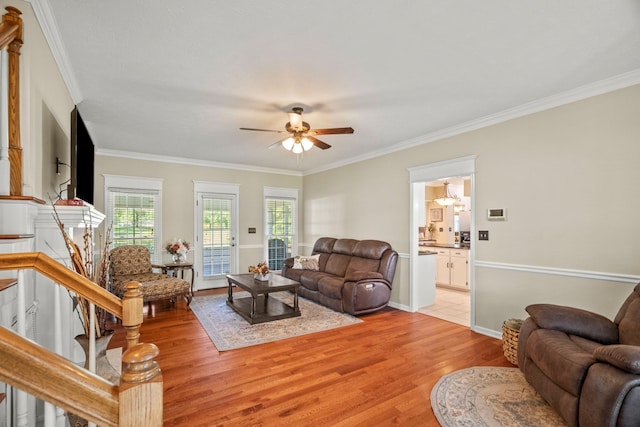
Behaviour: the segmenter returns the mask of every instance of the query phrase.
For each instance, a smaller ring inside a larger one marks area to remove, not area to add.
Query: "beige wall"
[[[524,306],[543,301],[578,305],[611,316],[631,289],[631,284],[611,280],[579,279],[560,275],[563,269],[604,272],[605,276],[640,275],[636,238],[640,233],[640,224],[632,218],[640,206],[640,198],[635,196],[640,176],[637,160],[640,156],[640,122],[636,119],[640,106],[640,86],[635,86],[528,116],[363,162],[304,177],[305,241],[310,242],[322,235],[341,237],[374,238],[389,241],[401,255],[400,269],[394,284],[393,301],[401,305],[409,305],[409,276],[408,271],[410,200],[407,168],[472,155],[476,155],[476,229],[490,230],[490,241],[474,242],[477,262],[486,266],[477,268],[475,278],[476,326],[498,332],[504,319],[526,316]],[[486,221],[486,209],[508,208],[508,220],[503,223]],[[525,268],[505,271],[503,263],[512,268],[519,265],[553,269],[553,274],[527,273]]]
[[[54,199],[59,187],[69,176],[69,168],[63,166],[61,176],[55,173],[56,156],[62,156],[62,160],[69,164],[69,141],[70,113],[74,105],[68,90],[29,3],[17,0],[0,0],[0,8],[4,14],[6,5],[16,7],[22,12],[23,26],[23,44],[20,57],[20,98],[21,143],[23,150],[23,194],[49,200],[49,194]]]
[[[174,238],[183,238],[190,242],[194,242],[194,180],[216,183],[235,184],[240,185],[239,208],[239,229],[238,244],[240,250],[238,264],[242,272],[247,267],[263,260],[262,244],[263,230],[263,195],[264,187],[292,188],[300,190],[298,197],[302,201],[302,177],[197,166],[104,156],[96,156],[95,169],[95,185],[94,204],[97,209],[104,212],[104,175],[120,175],[163,179],[162,210],[162,243],[167,243]],[[300,208],[298,229],[303,222],[303,212]],[[255,234],[248,234],[249,226],[257,229]]]
[[[640,226],[633,218],[640,205],[635,183],[640,182],[640,169],[636,165],[640,150],[637,138],[640,133],[640,86],[635,86],[381,157],[302,178],[289,176],[96,156],[96,208],[103,210],[103,174],[164,177],[163,240],[176,236],[193,239],[193,180],[240,184],[240,244],[243,248],[239,265],[252,264],[261,253],[262,195],[263,186],[304,188],[300,195],[301,252],[308,251],[317,237],[326,236],[381,239],[390,242],[401,254],[392,297],[395,304],[409,304],[409,240],[410,196],[407,168],[472,155],[476,156],[475,228],[490,231],[490,241],[474,242],[477,264],[474,288],[476,317],[473,323],[490,331],[499,331],[503,319],[524,316],[525,305],[542,301],[576,305],[611,316],[633,285],[624,282],[625,275],[633,278],[639,275],[636,242]],[[68,175],[55,176],[55,156],[68,155],[69,114],[74,104],[27,2],[0,0],[0,6],[14,5],[22,10],[25,24],[25,42],[21,57],[21,120],[24,163],[25,194],[46,199]],[[508,221],[488,222],[485,217],[486,208],[507,207]],[[258,227],[256,235],[247,234],[247,227]],[[601,272],[605,279],[597,280],[591,272]],[[588,278],[575,277],[586,270]]]

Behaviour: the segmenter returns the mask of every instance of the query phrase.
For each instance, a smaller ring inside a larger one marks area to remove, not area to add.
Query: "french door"
[[[197,246],[196,265],[197,277],[195,289],[203,289],[227,286],[226,275],[237,272],[237,244],[236,240],[237,232],[237,196],[233,194],[223,194],[197,193]]]

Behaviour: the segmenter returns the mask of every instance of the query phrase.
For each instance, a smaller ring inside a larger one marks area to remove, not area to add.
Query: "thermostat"
[[[488,209],[487,212],[487,218],[490,220],[506,220],[506,209],[504,208],[501,208],[497,209]]]

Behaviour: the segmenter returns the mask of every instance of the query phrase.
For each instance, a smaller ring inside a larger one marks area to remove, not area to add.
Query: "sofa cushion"
[[[379,269],[380,263],[379,259],[371,259],[353,256],[348,264],[347,269],[345,275],[347,276],[354,272],[358,271],[369,272],[377,272]]]
[[[344,277],[346,273],[347,267],[351,259],[350,255],[341,254],[337,253],[332,253],[334,254],[329,255],[328,259],[324,267],[324,271],[337,276]]]
[[[379,260],[386,251],[392,249],[391,245],[386,242],[381,241],[377,240],[363,240],[358,242],[353,250],[353,255],[357,257],[373,259]]]
[[[300,282],[302,286],[308,289],[315,291],[319,290],[318,283],[322,278],[327,277],[334,277],[327,273],[317,271],[304,270],[300,270],[304,272],[300,276],[298,281]]]
[[[602,315],[573,307],[562,306],[551,304],[533,304],[526,307],[526,310],[538,326],[545,329],[552,329],[562,331],[568,334],[581,336],[585,338],[593,340],[603,344],[614,344],[618,342],[618,325]]]
[[[640,298],[635,298],[628,306],[618,326],[619,338],[619,343],[629,345],[640,346]]]
[[[344,278],[340,277],[328,276],[320,279],[318,283],[318,289],[322,294],[334,299],[342,299],[342,290],[344,283]]]
[[[330,254],[337,239],[328,237],[324,237],[318,239],[314,245],[313,253],[323,253]]]
[[[352,256],[354,249],[359,241],[354,239],[337,239],[333,247],[332,254],[342,254]]]
[[[539,329],[532,332],[527,342],[527,353],[536,366],[549,378],[560,387],[575,396],[579,396],[581,388],[589,368],[596,360],[591,353],[586,352],[572,341],[566,333],[555,330]]]
[[[599,361],[603,361],[619,368],[625,371],[633,374],[640,375],[640,347],[633,345],[609,345],[609,346],[600,346],[594,353],[595,358]]]

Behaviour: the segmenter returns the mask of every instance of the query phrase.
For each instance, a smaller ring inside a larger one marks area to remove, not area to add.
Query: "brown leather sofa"
[[[320,303],[337,311],[358,315],[375,311],[385,307],[389,301],[398,255],[387,242],[373,240],[336,239],[324,236],[316,241],[312,253],[319,261],[310,269],[294,268],[295,258],[286,259],[282,271],[282,275],[301,283],[299,292],[301,296]]]
[[[530,316],[524,322],[519,332],[518,347],[518,364],[526,379],[545,400],[572,426],[590,427],[615,426],[640,426],[640,283],[623,303],[613,322],[598,314],[575,308],[546,304],[529,305],[526,309]]]

